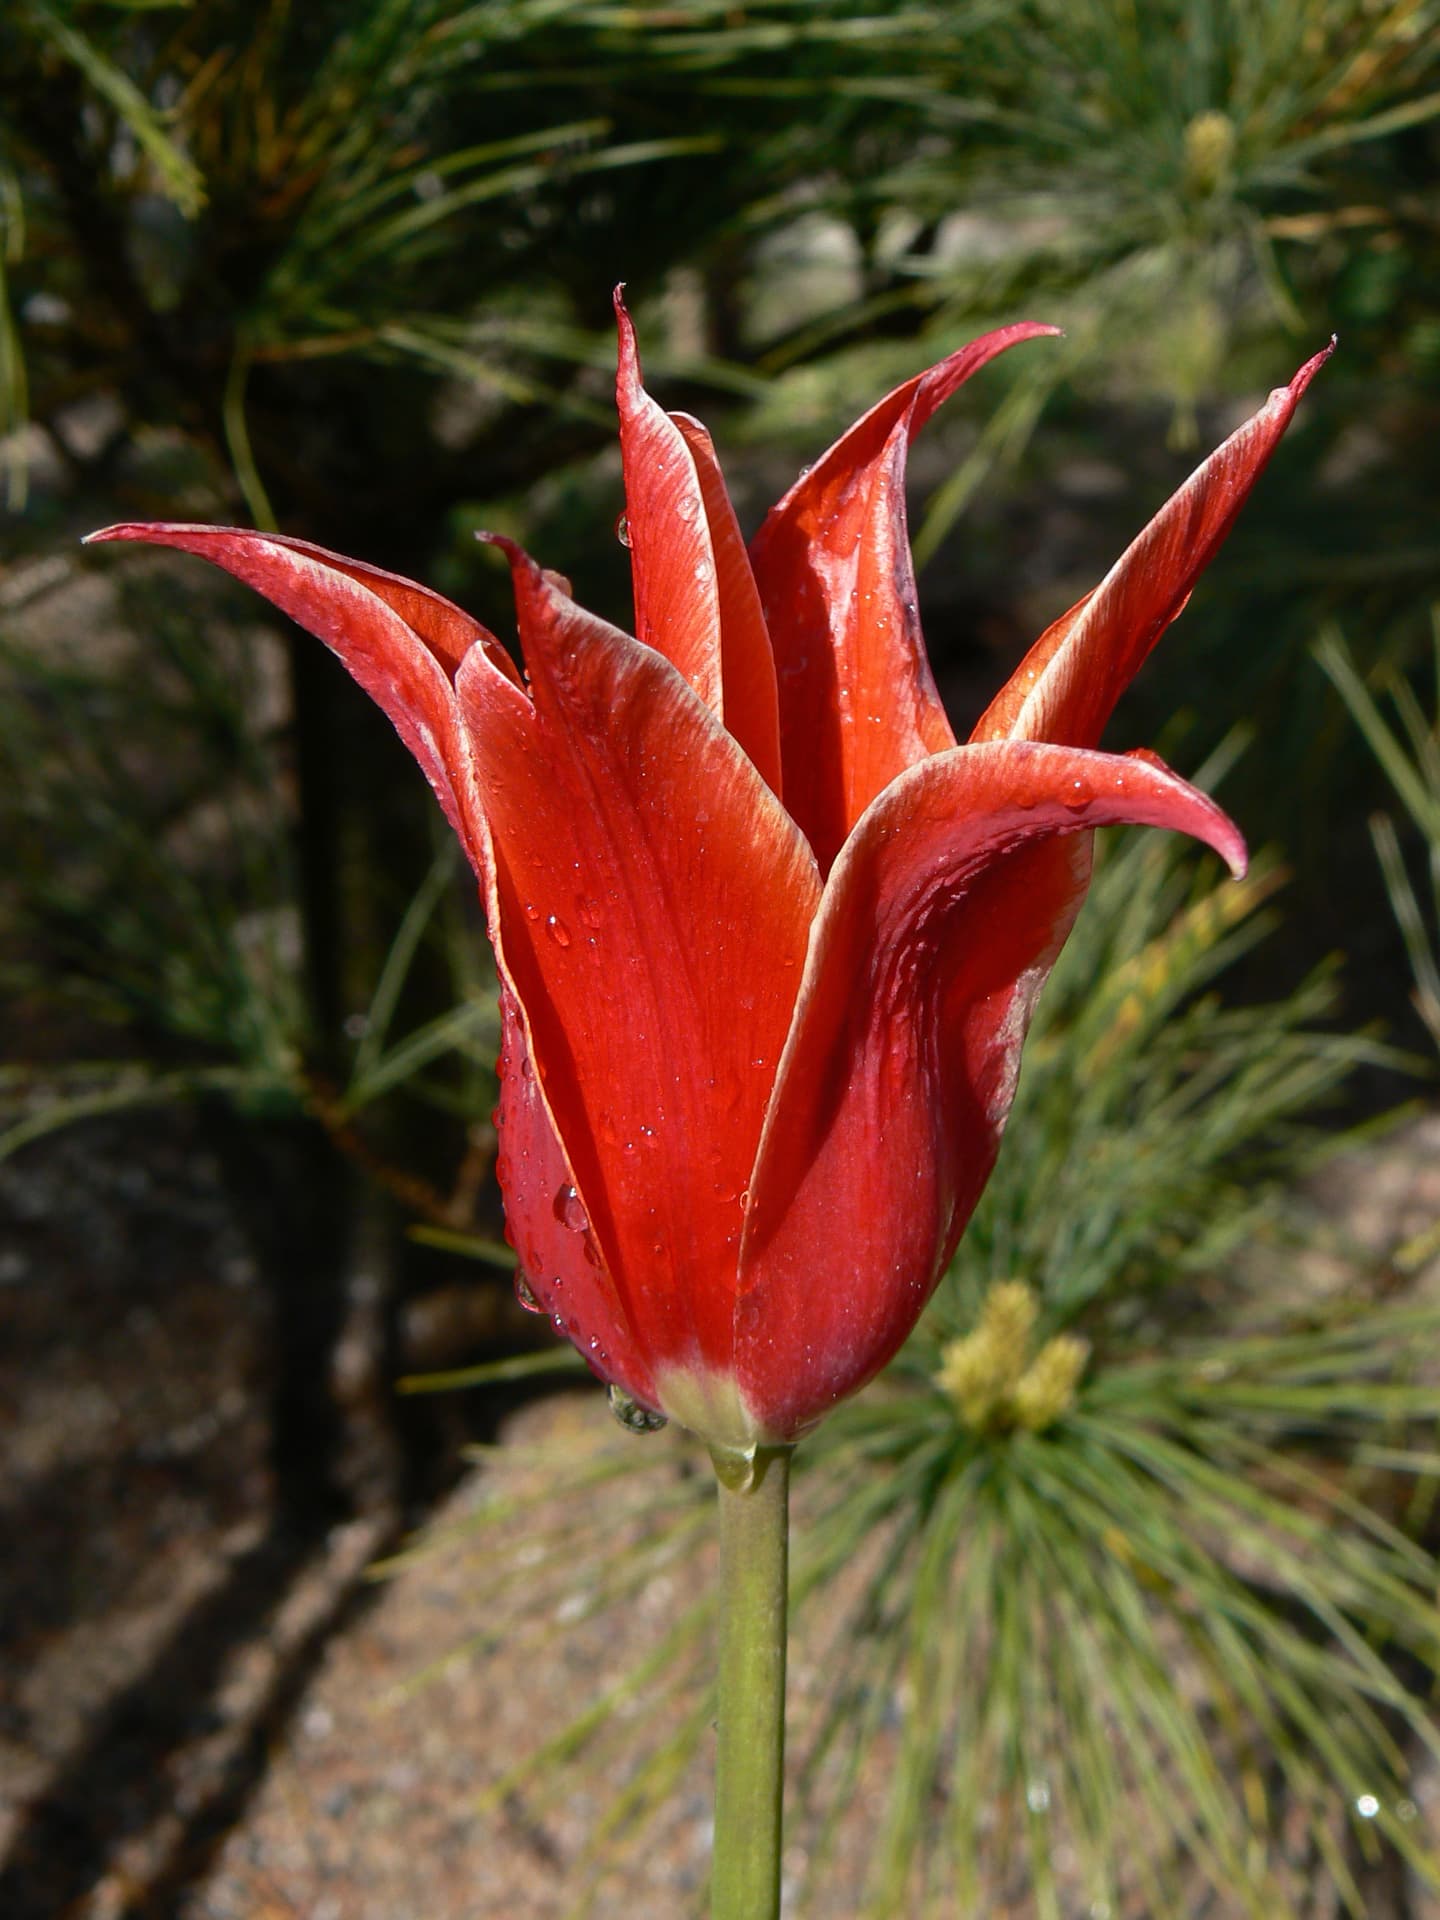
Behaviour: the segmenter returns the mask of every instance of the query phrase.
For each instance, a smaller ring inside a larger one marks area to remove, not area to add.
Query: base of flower
[[[700,1438],[712,1451],[751,1461],[758,1448],[778,1444],[749,1409],[733,1375],[699,1368],[656,1369],[655,1377],[657,1398],[667,1416]]]

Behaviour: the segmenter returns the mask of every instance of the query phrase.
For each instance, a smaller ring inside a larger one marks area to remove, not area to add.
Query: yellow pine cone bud
[[[1233,122],[1224,112],[1212,109],[1202,112],[1191,119],[1184,130],[1185,182],[1191,192],[1200,196],[1212,195],[1228,177],[1236,144],[1236,130]]]
[[[1033,1290],[1023,1281],[1006,1281],[990,1286],[974,1332],[949,1343],[942,1352],[937,1384],[953,1402],[964,1424],[975,1431],[1016,1426],[1039,1432],[1053,1423],[1073,1405],[1075,1389],[1088,1357],[1088,1344],[1074,1335],[1060,1335],[1046,1343],[1032,1361],[1029,1354],[1040,1305]]]
[[[1089,1355],[1088,1343],[1077,1336],[1062,1334],[1046,1342],[1014,1388],[1012,1403],[1014,1423],[1030,1431],[1042,1432],[1072,1408],[1076,1389]]]
[[[1040,1306],[1033,1290],[1026,1282],[1016,1280],[992,1284],[986,1295],[977,1332],[990,1341],[997,1379],[1007,1394],[1025,1369],[1032,1337]]]
[[[1002,1398],[1002,1390],[999,1385],[993,1344],[981,1329],[968,1336],[949,1343],[943,1351],[937,1383],[953,1402],[966,1426],[978,1431],[988,1425]]]

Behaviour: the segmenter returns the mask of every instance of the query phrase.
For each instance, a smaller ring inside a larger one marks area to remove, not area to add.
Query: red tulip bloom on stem
[[[996,1160],[1031,1010],[1086,894],[1093,828],[1128,821],[1187,831],[1242,870],[1243,840],[1219,808],[1150,755],[1096,750],[1111,710],[1222,541],[1326,352],[1316,356],[1190,477],[1093,592],[1043,634],[964,744],[956,743],[923,652],[906,527],[904,480],[909,441],[944,400],[999,352],[1055,330],[1025,323],[986,336],[889,394],[804,473],[745,548],[706,430],[660,409],[642,388],[633,332],[619,297],[621,439],[635,603],[634,638],[577,606],[564,582],[500,539],[512,572],[526,678],[489,631],[426,588],[290,538],[202,526],[124,524],[92,537],[167,545],[203,556],[249,583],[327,643],[395,724],[432,784],[479,877],[502,982],[501,1184],[526,1289],[601,1375],[641,1409],[676,1418],[726,1455],[790,1443],[891,1359],[933,1290]]]

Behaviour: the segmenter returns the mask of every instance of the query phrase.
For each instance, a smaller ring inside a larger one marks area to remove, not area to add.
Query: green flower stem
[[[719,1484],[720,1564],[719,1705],[711,1920],[774,1920],[779,1913],[783,1783],[787,1615],[789,1446],[758,1449],[752,1461],[718,1452],[712,1455]]]

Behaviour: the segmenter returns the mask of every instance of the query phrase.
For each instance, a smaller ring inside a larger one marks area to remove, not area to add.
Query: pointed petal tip
[[[1205,835],[1205,842],[1227,865],[1231,878],[1238,881],[1244,879],[1249,869],[1249,853],[1245,840],[1233,821],[1217,809],[1218,816],[1214,831]]]
[[[1338,349],[1338,333],[1332,333],[1328,344],[1303,364],[1287,387],[1279,390],[1290,402],[1299,401],[1316,375]]]
[[[142,542],[151,539],[155,533],[165,527],[165,523],[116,523],[82,536],[81,544],[87,545],[119,541],[131,541]]]
[[[1053,323],[1034,321],[1018,321],[999,329],[991,337],[1004,342],[1006,346],[1023,343],[1029,340],[1044,338],[1066,338],[1065,328]]]
[[[1248,848],[1238,827],[1209,795],[1185,782],[1161,756],[1149,748],[1135,748],[1127,751],[1121,758],[1151,768],[1183,788],[1190,798],[1202,802],[1203,812],[1197,812],[1184,823],[1183,829],[1207,846],[1226,862],[1234,879],[1244,879],[1249,863]]]
[[[626,409],[637,407],[642,396],[642,377],[635,326],[623,299],[623,282],[615,290],[613,295],[618,337],[617,372],[617,402],[623,415]]]
[[[503,554],[513,571],[521,566],[538,572],[537,562],[512,538],[499,532],[478,528],[473,535],[477,542],[496,548]]]

